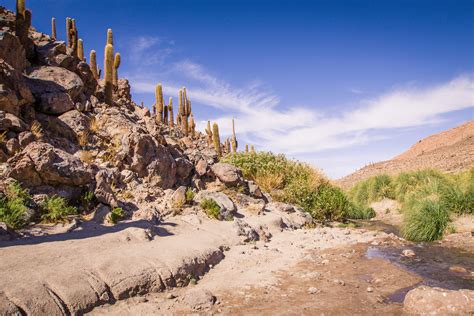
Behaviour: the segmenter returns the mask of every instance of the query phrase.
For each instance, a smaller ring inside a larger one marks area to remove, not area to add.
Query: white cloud
[[[261,83],[255,82],[245,87],[235,87],[211,74],[203,67],[188,60],[175,63],[166,71],[174,77],[181,76],[181,82],[189,83],[187,87],[189,96],[197,103],[219,109],[217,117],[204,117],[219,122],[222,137],[227,137],[231,132],[231,119],[235,118],[238,135],[241,145],[248,143],[255,144],[258,149],[285,153],[291,156],[306,156],[331,149],[347,148],[385,138],[391,138],[396,130],[437,123],[443,120],[443,114],[472,107],[474,106],[474,78],[469,75],[460,76],[448,82],[426,87],[417,87],[412,84],[407,87],[398,87],[390,91],[369,99],[361,99],[354,107],[343,112],[319,112],[310,107],[287,105],[284,109],[279,106],[280,102],[279,97]],[[155,81],[140,80],[132,80],[134,91],[154,93]],[[179,85],[164,85],[165,94],[177,95]],[[203,131],[206,121],[200,121],[197,127]]]
[[[140,36],[132,40],[130,47],[129,56],[129,60],[141,66],[162,65],[165,61],[172,53],[173,49],[169,47],[159,47],[163,43],[162,39],[158,37],[146,36]]]

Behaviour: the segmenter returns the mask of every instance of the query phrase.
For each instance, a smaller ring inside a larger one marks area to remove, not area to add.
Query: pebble
[[[467,271],[464,267],[460,266],[451,266],[449,269],[449,271],[459,273],[467,273]]]
[[[410,249],[405,249],[402,251],[402,255],[406,257],[414,257],[416,255],[414,251]]]
[[[345,282],[344,281],[339,279],[335,279],[334,281],[333,279],[333,283],[338,284],[344,286],[345,286]]]
[[[325,259],[321,261],[321,264],[325,265],[329,263],[329,260],[327,259]]]
[[[177,296],[172,293],[168,293],[166,297],[168,299],[172,299],[177,298],[175,297]]]
[[[366,291],[370,293],[374,291],[375,290],[371,287],[368,287],[367,289],[368,290]]]
[[[316,294],[320,292],[320,290],[314,287],[310,287],[309,289],[308,287],[308,294]]]

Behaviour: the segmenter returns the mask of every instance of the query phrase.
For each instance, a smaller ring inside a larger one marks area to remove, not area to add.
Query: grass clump
[[[355,205],[350,201],[342,190],[332,185],[326,177],[320,172],[308,165],[300,162],[287,159],[284,155],[276,155],[270,152],[246,153],[242,152],[224,157],[221,161],[233,164],[241,169],[245,177],[251,179],[272,196],[274,200],[298,205],[304,210],[312,215],[314,219],[322,221],[342,220],[354,214]]]
[[[27,203],[31,197],[28,191],[22,188],[18,182],[11,182],[6,188],[3,196],[0,196],[0,221],[5,223],[9,227],[15,230],[24,227],[27,223],[26,219],[26,215],[28,210]]]
[[[204,199],[200,202],[200,206],[206,213],[210,218],[219,219],[220,215],[220,207],[217,203],[217,202],[212,199]]]
[[[404,223],[402,231],[405,238],[414,241],[430,241],[442,238],[444,232],[448,227],[452,216],[464,214],[474,214],[474,169],[456,175],[446,174],[436,170],[427,169],[418,171],[401,173],[397,176],[376,176],[360,182],[350,189],[348,193],[353,202],[363,208],[368,208],[370,203],[386,198],[396,199],[401,205],[401,209],[404,215]]]
[[[185,195],[186,203],[191,204],[195,196],[195,192],[190,188],[189,187],[186,191]]]
[[[64,198],[57,196],[53,196],[47,198],[42,204],[43,211],[42,220],[53,223],[62,222],[66,220],[67,216],[73,215],[77,214],[77,209],[73,206],[69,206]]]
[[[111,223],[115,224],[117,223],[125,217],[125,213],[122,208],[118,207],[112,209],[109,215],[109,219]]]

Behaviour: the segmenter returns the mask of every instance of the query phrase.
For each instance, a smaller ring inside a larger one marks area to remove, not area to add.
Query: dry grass
[[[89,131],[85,130],[78,134],[77,139],[79,146],[84,149],[85,148],[89,145],[89,135],[90,135]]]
[[[89,123],[89,129],[90,133],[95,134],[98,132],[99,128],[99,124],[96,118],[94,117],[92,117]]]
[[[42,128],[39,122],[38,121],[34,121],[31,126],[30,130],[31,132],[37,140],[42,139],[44,135],[43,132]]]
[[[121,146],[121,140],[118,138],[113,138],[108,146],[106,150],[106,154],[102,157],[103,161],[108,162],[112,162],[116,161],[117,157],[117,155]]]
[[[81,150],[79,154],[79,158],[83,163],[90,164],[93,160],[93,156],[90,151],[85,150]]]
[[[6,137],[7,131],[2,132],[4,133],[0,133],[0,144],[2,144],[6,141]]]

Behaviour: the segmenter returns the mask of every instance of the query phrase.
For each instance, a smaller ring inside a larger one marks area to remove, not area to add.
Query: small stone
[[[320,290],[314,287],[309,287],[308,290],[308,294],[316,294],[320,292]]]
[[[345,286],[345,282],[344,281],[339,279],[335,279],[334,281],[333,279],[333,283],[338,284],[344,286]]]
[[[416,255],[414,251],[410,249],[406,249],[402,251],[402,255],[406,257],[414,257]]]
[[[368,290],[366,291],[370,293],[374,291],[375,290],[371,287],[368,287],[367,289]]]
[[[328,259],[325,259],[321,261],[321,264],[326,265],[330,262],[329,261]]]
[[[461,273],[467,273],[467,269],[463,268],[465,267],[459,266],[451,266],[449,269],[450,272]]]
[[[175,297],[177,296],[172,293],[168,293],[166,296],[167,299],[172,299],[177,298]]]

